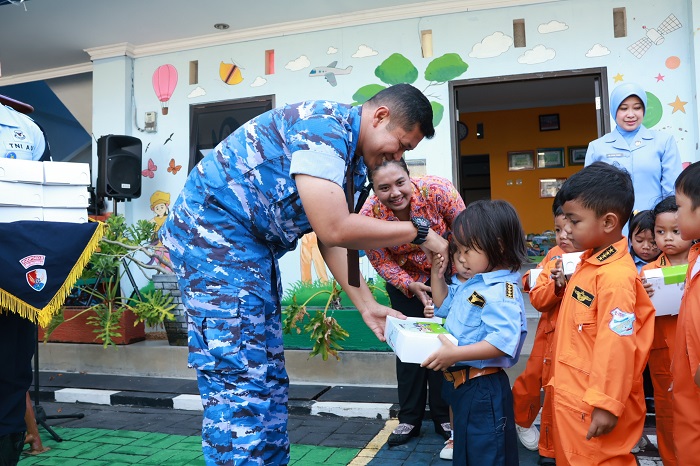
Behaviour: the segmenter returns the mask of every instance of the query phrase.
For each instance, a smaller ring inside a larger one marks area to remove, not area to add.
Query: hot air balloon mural
[[[173,65],[167,64],[158,67],[154,72],[152,80],[154,91],[161,104],[162,115],[168,115],[168,102],[177,84],[178,76],[176,68]]]
[[[234,63],[226,63],[222,61],[220,64],[219,73],[221,78],[223,82],[230,85],[234,85],[238,84],[243,81],[243,78],[240,67]]]

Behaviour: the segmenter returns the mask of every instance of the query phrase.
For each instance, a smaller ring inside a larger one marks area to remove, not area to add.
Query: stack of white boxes
[[[89,164],[83,163],[30,161],[0,158],[0,222],[10,222],[25,220],[82,223],[88,222],[87,208],[89,203],[89,193],[87,188],[91,183]]]

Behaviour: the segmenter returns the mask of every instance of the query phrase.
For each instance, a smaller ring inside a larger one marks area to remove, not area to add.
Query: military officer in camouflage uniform
[[[207,465],[260,464],[288,464],[289,446],[287,431],[288,377],[285,369],[280,314],[281,289],[277,259],[295,247],[298,239],[312,230],[317,234],[320,249],[326,263],[370,327],[382,341],[386,315],[401,316],[399,312],[377,304],[363,280],[359,288],[348,286],[347,248],[359,249],[397,246],[417,239],[417,229],[412,222],[389,222],[349,213],[344,190],[347,181],[353,183],[358,193],[365,182],[367,167],[374,167],[386,159],[397,159],[434,133],[431,105],[422,93],[410,85],[400,84],[385,89],[360,107],[325,101],[308,101],[273,109],[247,122],[222,142],[194,168],[161,231],[162,243],[169,248],[189,318],[189,365],[197,369],[198,383],[204,409],[202,434],[204,455]],[[447,243],[430,229],[422,248],[447,253]],[[350,167],[353,180],[345,179]]]

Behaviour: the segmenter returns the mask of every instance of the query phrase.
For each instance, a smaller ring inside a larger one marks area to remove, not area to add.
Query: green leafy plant
[[[320,354],[325,362],[330,354],[339,360],[338,351],[343,349],[339,342],[346,339],[349,334],[338,322],[333,315],[334,311],[342,307],[342,290],[335,280],[332,280],[329,286],[325,286],[309,296],[302,304],[298,304],[297,293],[303,291],[303,287],[292,292],[291,301],[285,308],[285,317],[283,323],[283,333],[288,334],[295,330],[298,335],[302,332],[308,333],[314,345],[309,354],[310,358]],[[309,304],[315,301],[320,296],[327,296],[323,310],[317,310],[311,314],[309,308]],[[375,285],[367,284],[373,293],[378,292],[385,293]]]
[[[44,341],[48,341],[52,332],[62,324],[87,314],[87,324],[94,327],[95,341],[102,340],[104,347],[117,345],[113,341],[121,336],[119,322],[124,312],[131,311],[137,317],[134,325],[143,322],[151,326],[161,324],[166,320],[174,319],[173,311],[176,307],[171,296],[156,289],[131,298],[121,295],[121,280],[131,263],[147,276],[145,271],[152,270],[161,273],[171,273],[171,265],[155,237],[155,224],[147,220],[139,220],[135,225],[127,225],[124,216],[116,215],[106,219],[108,230],[100,242],[99,251],[94,253],[81,278],[85,282],[97,283],[93,286],[82,285],[78,289],[89,296],[88,306],[70,318],[65,320],[63,309],[55,316],[44,331]]]

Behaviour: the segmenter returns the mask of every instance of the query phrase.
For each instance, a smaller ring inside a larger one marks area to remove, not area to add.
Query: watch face
[[[412,219],[414,224],[418,227],[425,227],[429,228],[430,226],[430,222],[426,219],[422,217],[415,217]]]
[[[459,140],[462,140],[466,138],[468,134],[468,126],[459,120],[457,123],[457,135]]]

